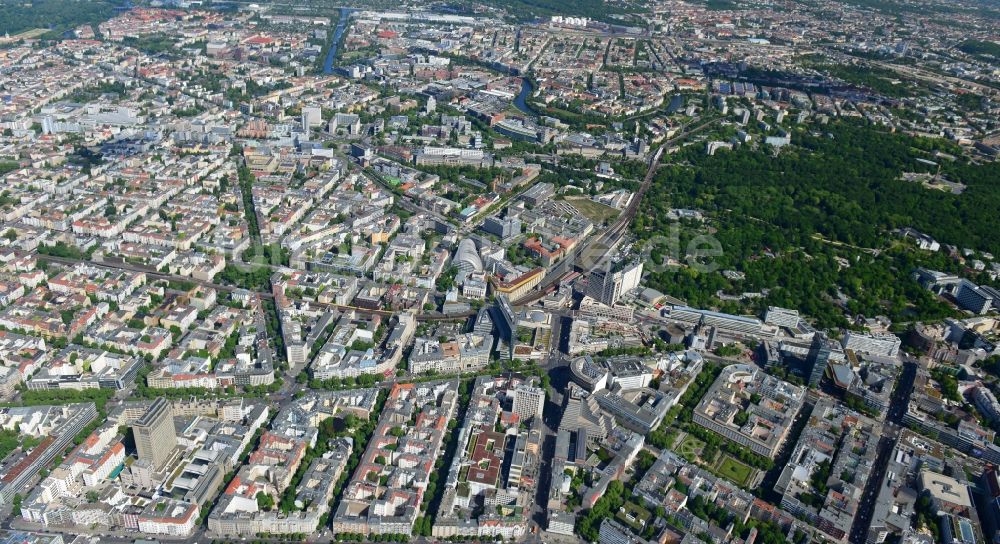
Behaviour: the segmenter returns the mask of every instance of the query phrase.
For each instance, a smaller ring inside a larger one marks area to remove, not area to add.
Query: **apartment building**
[[[766,457],[774,458],[790,432],[791,426],[805,399],[804,389],[768,375],[756,368],[748,365],[730,365],[724,369],[695,408],[692,419],[695,423]]]

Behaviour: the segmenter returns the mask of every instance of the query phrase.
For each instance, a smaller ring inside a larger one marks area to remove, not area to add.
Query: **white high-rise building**
[[[842,344],[845,349],[849,349],[856,352],[867,353],[879,356],[894,357],[898,355],[901,341],[897,336],[889,333],[863,333],[852,331],[846,331]]]
[[[323,120],[322,117],[322,110],[318,107],[302,107],[301,122],[303,130],[306,131],[311,128],[322,125]]]
[[[521,384],[514,389],[513,407],[512,411],[518,415],[523,420],[529,419],[542,416],[545,399],[545,391],[538,387]]]
[[[642,279],[643,266],[642,262],[636,262],[620,270],[613,272],[609,268],[603,271],[596,271],[591,273],[588,288],[588,295],[606,305],[613,306],[623,294],[637,287]]]

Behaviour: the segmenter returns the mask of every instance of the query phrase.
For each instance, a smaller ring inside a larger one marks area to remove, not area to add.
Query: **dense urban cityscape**
[[[1000,16],[997,0],[347,0],[0,0],[0,544],[296,542],[522,542],[534,544],[810,544],[1000,544]]]

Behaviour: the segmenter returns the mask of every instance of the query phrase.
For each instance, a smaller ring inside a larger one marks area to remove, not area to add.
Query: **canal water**
[[[350,15],[354,10],[347,8],[341,8],[338,23],[334,31],[331,44],[326,57],[323,70],[324,74],[332,74],[335,68],[333,64],[336,57],[337,51],[341,38],[347,27],[349,21]]]
[[[516,108],[527,115],[534,117],[539,115],[532,107],[527,104],[527,99],[533,94],[534,90],[533,86],[527,77],[522,77],[522,85],[519,93],[515,98],[513,103]]]

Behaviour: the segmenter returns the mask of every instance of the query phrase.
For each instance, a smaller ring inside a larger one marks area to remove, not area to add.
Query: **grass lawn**
[[[343,52],[340,58],[340,62],[352,62],[358,59],[367,58],[379,53],[377,50],[368,48],[356,50]]]
[[[677,448],[677,452],[686,457],[695,458],[699,455],[705,445],[703,441],[693,436],[687,435]]]
[[[595,223],[600,224],[617,216],[620,212],[618,209],[596,202],[587,198],[567,198],[566,201],[578,210],[582,214]]]
[[[39,28],[27,30],[5,39],[0,35],[0,43],[13,43],[22,39],[33,39],[49,32],[49,29]]]
[[[716,463],[716,471],[721,475],[740,485],[745,485],[751,474],[752,470],[749,466],[740,462],[728,455],[723,455],[720,462]]]

